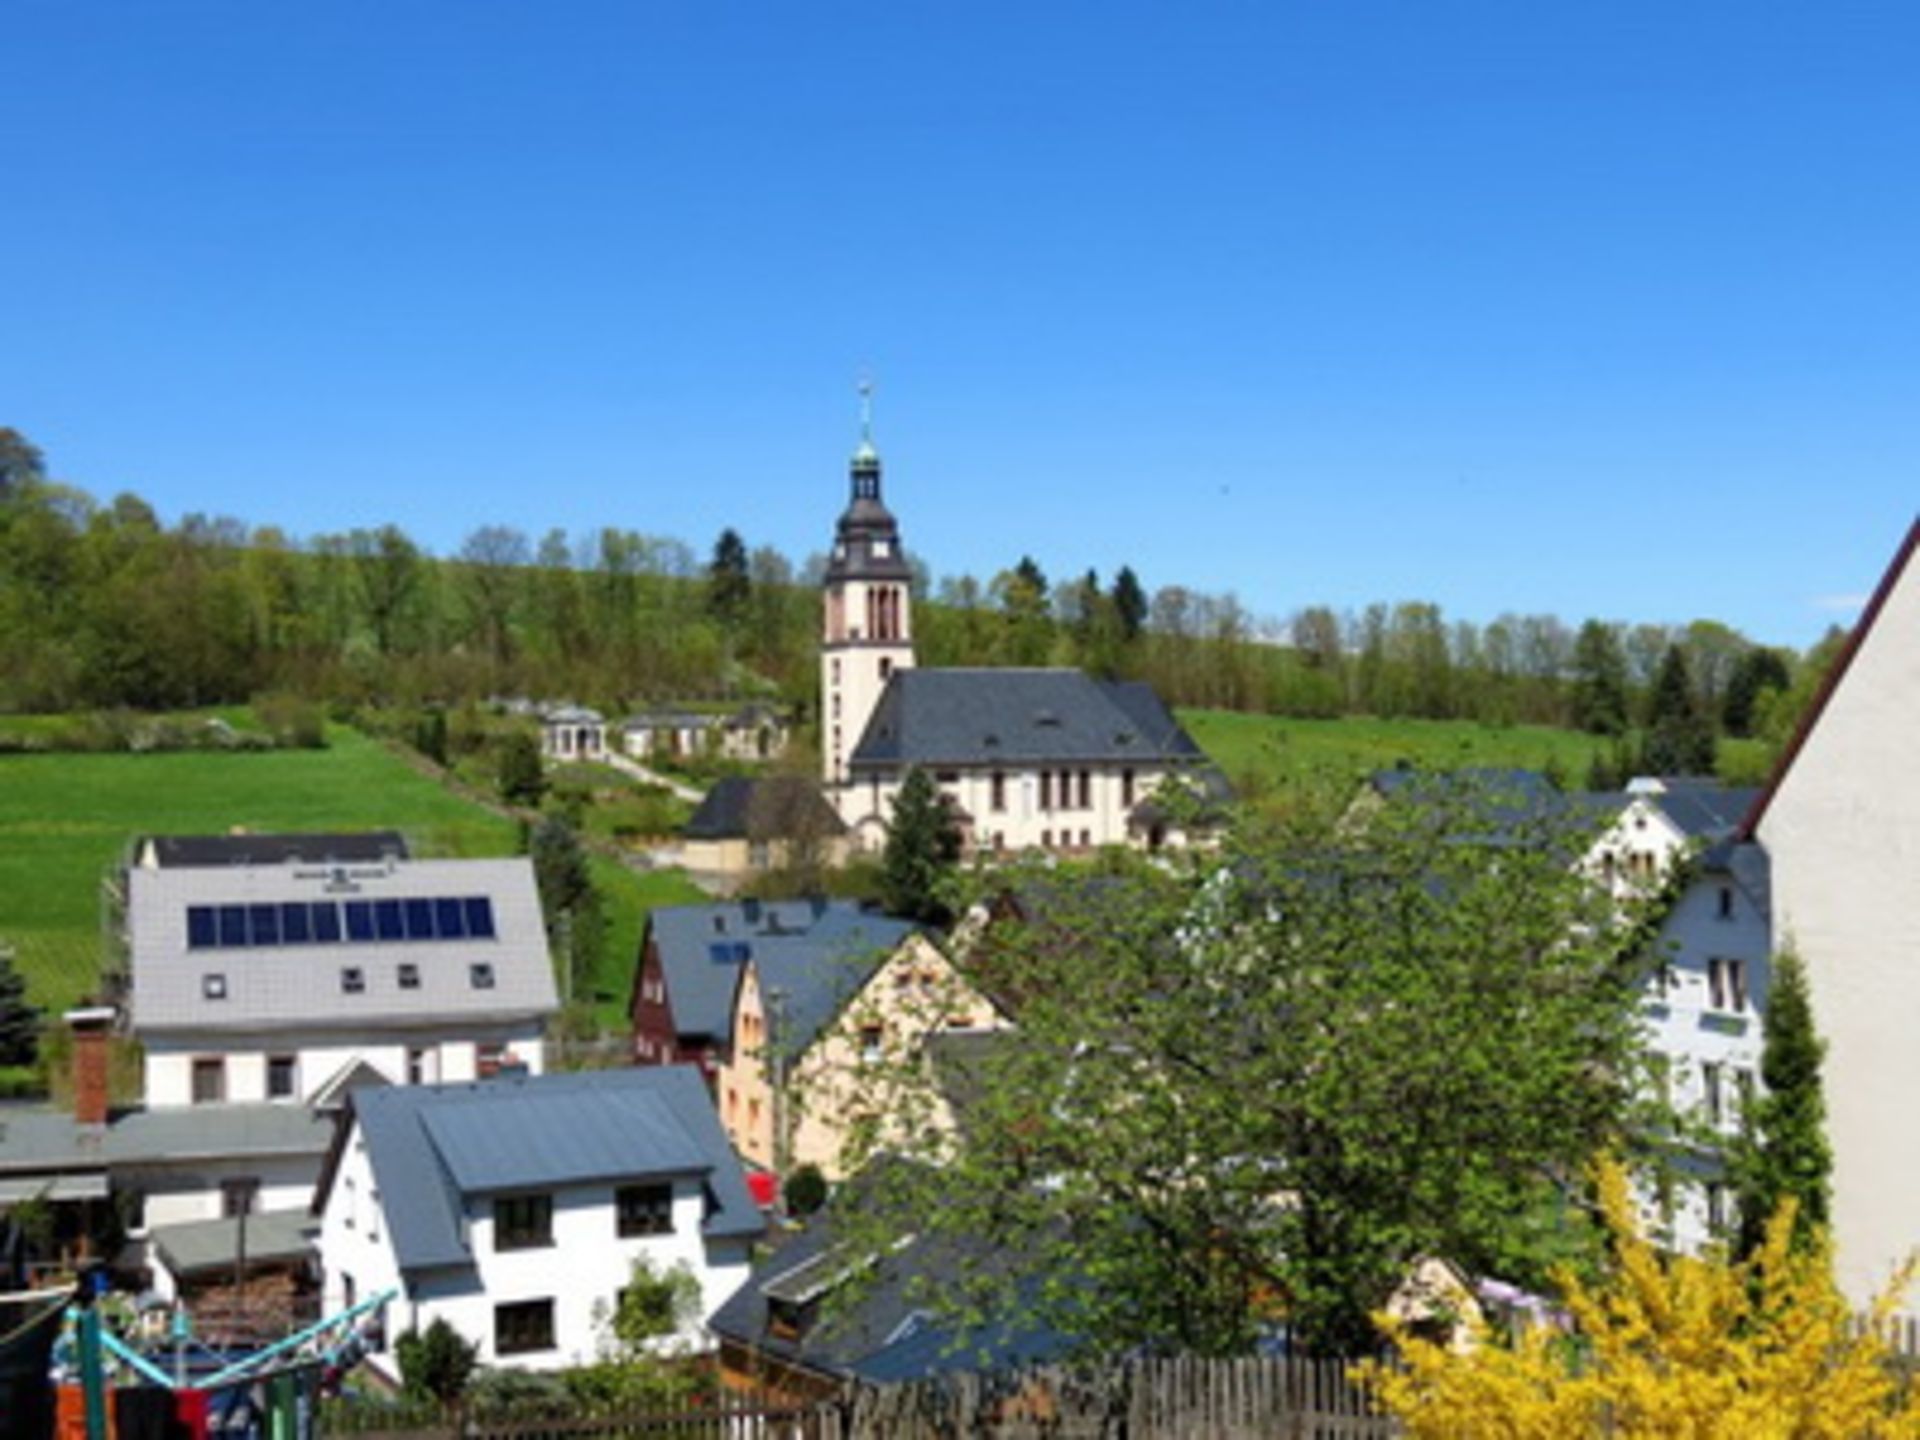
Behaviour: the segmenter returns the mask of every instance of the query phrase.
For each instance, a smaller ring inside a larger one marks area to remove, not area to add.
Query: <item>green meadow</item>
[[[1420,768],[1504,767],[1527,768],[1557,774],[1568,788],[1580,788],[1601,740],[1579,732],[1541,726],[1490,726],[1474,722],[1350,717],[1335,719],[1299,719],[1192,708],[1177,714],[1195,740],[1235,783],[1252,792],[1279,790],[1317,781],[1341,784],[1356,782],[1373,771],[1405,762]]]
[[[517,826],[455,795],[355,730],[333,726],[327,749],[235,752],[0,754],[0,940],[13,945],[35,1003],[51,1009],[68,1006],[92,989],[101,957],[101,881],[136,837],[153,833],[219,833],[238,826],[258,831],[400,830],[423,858],[511,855],[517,847]],[[698,899],[701,893],[676,871],[639,875],[611,861],[595,859],[594,872],[607,901],[612,934],[595,988],[595,1013],[605,1023],[619,1024],[644,914],[652,905]]]

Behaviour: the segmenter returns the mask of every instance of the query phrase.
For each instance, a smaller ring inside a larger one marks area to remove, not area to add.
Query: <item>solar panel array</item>
[[[187,907],[188,946],[192,949],[232,949],[296,945],[495,939],[497,934],[490,896],[459,896],[307,901]]]

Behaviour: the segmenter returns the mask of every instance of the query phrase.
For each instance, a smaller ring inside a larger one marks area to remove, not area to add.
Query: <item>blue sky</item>
[[[1920,497],[1920,6],[1269,1],[1245,5],[536,3],[120,4],[11,0],[3,14],[0,422],[26,431],[74,484],[311,533],[395,520],[440,553],[480,525],[640,528],[707,548],[724,524],[800,558],[826,543],[855,433],[854,379],[872,373],[890,500],[934,572],[989,574],[1031,551],[1054,576],[1130,562],[1146,581],[1233,591],[1256,612],[1424,597],[1467,619],[1513,609],[1650,620],[1720,617],[1765,640],[1803,645],[1871,588]]]

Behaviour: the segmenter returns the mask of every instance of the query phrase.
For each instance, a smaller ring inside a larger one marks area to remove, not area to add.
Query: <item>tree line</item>
[[[800,564],[727,528],[705,556],[681,540],[608,526],[588,535],[484,525],[439,559],[393,524],[297,539],[276,528],[194,513],[166,526],[142,498],[125,492],[106,502],[50,479],[43,455],[16,431],[0,428],[0,706],[18,711],[114,706],[157,709],[237,701],[277,689],[344,701],[455,701],[510,694],[600,701],[716,697],[769,689],[806,711],[817,680],[819,553]],[[933,577],[915,562],[916,638],[923,663],[938,665],[1067,665],[1152,683],[1169,702],[1308,717],[1366,715],[1580,726],[1600,734],[1653,733],[1658,709],[1682,691],[1694,735],[1769,736],[1785,728],[1835,638],[1805,656],[1759,645],[1716,620],[1678,626],[1510,613],[1483,624],[1451,619],[1433,602],[1376,603],[1353,611],[1311,604],[1282,621],[1250,613],[1235,597],[1171,583],[1149,590],[1130,566],[1052,581],[1030,556],[991,577]]]

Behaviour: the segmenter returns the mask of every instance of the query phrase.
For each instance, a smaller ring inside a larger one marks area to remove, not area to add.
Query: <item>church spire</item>
[[[850,469],[852,499],[878,501],[880,493],[881,462],[872,440],[872,381],[863,377],[858,385],[860,398],[861,438],[852,458]]]

